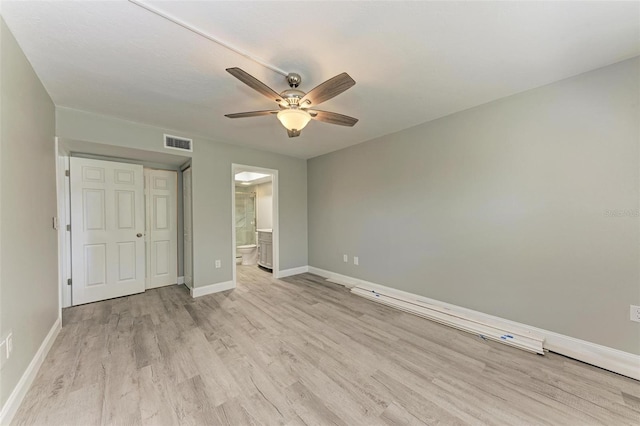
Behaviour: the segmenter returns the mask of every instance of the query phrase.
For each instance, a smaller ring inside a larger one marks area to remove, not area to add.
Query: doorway
[[[184,283],[183,248],[183,170],[190,162],[190,156],[160,153],[73,140],[61,140],[58,151],[58,173],[59,177],[58,198],[60,253],[59,257],[61,306],[66,307],[141,292],[151,288]],[[79,180],[72,189],[72,178]],[[79,163],[84,165],[86,170],[77,167]],[[72,208],[73,197],[78,198]]]
[[[233,278],[234,286],[237,285],[238,269],[248,270],[254,268],[260,268],[271,273],[277,278],[279,274],[279,232],[278,209],[278,170],[246,165],[232,164],[232,259],[234,259]]]

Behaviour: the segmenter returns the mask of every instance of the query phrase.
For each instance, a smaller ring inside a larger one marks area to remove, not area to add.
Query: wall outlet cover
[[[215,268],[221,268],[221,260],[215,260]]]
[[[349,255],[345,254],[343,256],[343,260],[346,264],[348,261],[348,256]]]
[[[359,265],[359,258],[356,256],[354,256],[353,259],[354,265]]]
[[[640,306],[634,305],[630,305],[630,319],[631,321],[640,322]]]

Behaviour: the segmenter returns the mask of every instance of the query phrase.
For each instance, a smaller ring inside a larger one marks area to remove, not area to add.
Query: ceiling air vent
[[[192,139],[183,138],[165,134],[164,137],[164,148],[174,149],[192,152],[193,148],[192,147],[193,143]]]

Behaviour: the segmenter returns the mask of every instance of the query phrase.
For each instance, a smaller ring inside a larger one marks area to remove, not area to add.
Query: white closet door
[[[145,288],[144,206],[143,166],[137,165],[72,157],[70,161],[72,258],[72,304],[76,305],[143,292]]]
[[[146,285],[147,289],[170,285],[177,284],[177,173],[172,171],[144,169],[145,177],[147,216],[147,276]]]
[[[185,285],[189,288],[193,288],[193,264],[192,231],[192,212],[191,167],[183,171],[183,201],[184,223],[184,277]]]

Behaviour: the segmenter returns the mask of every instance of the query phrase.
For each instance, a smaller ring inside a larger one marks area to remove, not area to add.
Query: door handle
[[[144,235],[141,233],[137,233],[136,237],[137,236],[139,238],[140,238]]]

